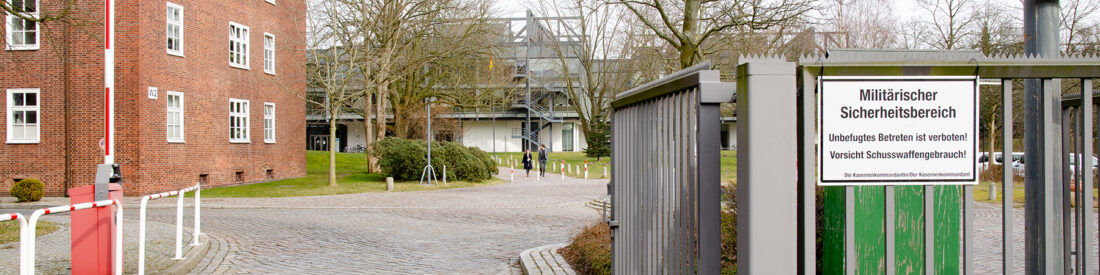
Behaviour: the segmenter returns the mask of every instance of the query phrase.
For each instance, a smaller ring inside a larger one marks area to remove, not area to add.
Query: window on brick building
[[[276,143],[275,126],[275,103],[264,103],[264,139],[265,143]]]
[[[8,50],[38,50],[40,46],[39,42],[40,32],[36,22],[24,19],[13,14],[7,14],[6,27],[5,25],[6,35],[6,44]],[[20,15],[25,17],[38,18],[39,14],[38,9],[38,0],[5,0],[11,5],[10,7]]]
[[[183,93],[172,91],[167,91],[167,123],[166,121],[167,128],[166,130],[168,142],[185,142],[184,135],[184,100]]]
[[[183,44],[184,34],[183,21],[184,11],[182,6],[169,2],[167,4],[166,32],[167,42],[167,53],[172,55],[183,56]]]
[[[39,89],[8,89],[7,92],[6,130],[7,134],[7,143],[39,143],[40,139],[40,110]]]
[[[265,33],[264,38],[264,69],[265,73],[271,74],[275,75],[275,36],[269,33]]]
[[[249,142],[249,101],[247,100],[236,99],[230,98],[230,142],[237,143],[245,143]]]
[[[230,22],[229,35],[229,60],[230,66],[245,69],[249,69],[249,27],[232,22]]]

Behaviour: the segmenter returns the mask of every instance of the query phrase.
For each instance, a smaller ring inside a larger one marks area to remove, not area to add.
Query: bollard
[[[394,191],[395,188],[394,183],[394,178],[392,177],[386,177],[386,181],[387,191],[390,192]]]
[[[509,182],[514,182],[514,167],[510,165],[510,178]]]
[[[447,169],[445,163],[443,166],[443,186],[447,186]]]
[[[588,179],[588,175],[587,160],[585,160],[584,165],[584,179]]]
[[[565,179],[565,167],[563,164],[560,168],[561,172],[561,178],[563,182]]]
[[[604,165],[603,168],[603,178],[608,178],[608,169],[606,165]]]
[[[989,188],[988,199],[991,201],[995,201],[997,196],[996,193],[997,193],[996,184],[993,182],[989,182]]]

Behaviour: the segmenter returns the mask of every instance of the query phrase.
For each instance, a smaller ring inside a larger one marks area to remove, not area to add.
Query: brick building
[[[188,0],[116,0],[116,85],[116,162],[122,166],[126,195],[138,195],[180,188],[203,180],[206,187],[305,176],[305,106],[296,94],[304,93],[305,0],[251,0],[229,1]],[[5,195],[16,180],[35,177],[46,184],[46,196],[63,196],[67,188],[92,184],[96,164],[103,162],[103,152],[98,143],[104,135],[103,24],[76,26],[53,23],[44,28],[7,14],[1,14],[4,46],[0,54],[0,107],[6,113],[0,116],[0,135],[6,142],[0,145],[0,193]],[[60,13],[66,0],[2,0],[24,8],[31,17]],[[75,1],[74,11],[84,12],[89,22],[103,22],[104,0]]]

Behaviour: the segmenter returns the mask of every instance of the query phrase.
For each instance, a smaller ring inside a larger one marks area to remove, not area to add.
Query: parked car
[[[1075,180],[1077,175],[1076,166],[1077,168],[1077,162],[1081,160],[1080,156],[1074,153],[1070,153],[1069,163],[1070,176],[1071,180]],[[1012,165],[1014,171],[1017,175],[1022,176],[1025,174],[1026,167],[1024,159],[1022,157],[1019,159],[1014,161]],[[1092,170],[1095,174],[1098,168],[1098,159],[1095,155],[1092,158]]]
[[[990,165],[988,152],[982,152],[978,159],[978,168],[982,171],[988,170]],[[992,164],[996,165],[1003,165],[1003,154],[1000,152],[994,152]],[[1013,162],[1020,159],[1024,158],[1024,153],[1020,152],[1013,152],[1012,155]]]

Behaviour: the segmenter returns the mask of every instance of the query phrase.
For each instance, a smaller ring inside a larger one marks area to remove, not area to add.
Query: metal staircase
[[[532,148],[537,148],[541,143],[539,136],[541,131],[553,125],[553,123],[563,123],[563,118],[554,112],[552,106],[552,98],[553,92],[541,89],[537,90],[528,90],[524,99],[518,101],[513,107],[527,109],[526,118],[527,122],[520,132],[513,132],[513,138],[521,138],[530,144]],[[552,141],[552,132],[550,138]]]

